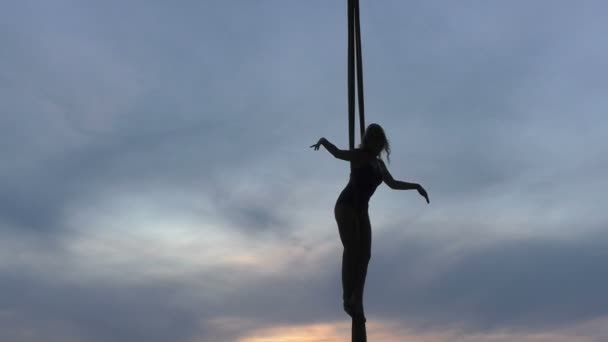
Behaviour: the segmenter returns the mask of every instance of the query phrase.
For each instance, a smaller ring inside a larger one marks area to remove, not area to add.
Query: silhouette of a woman
[[[381,126],[377,124],[370,124],[365,132],[359,147],[353,150],[343,150],[339,149],[325,138],[320,138],[317,143],[309,147],[317,150],[323,145],[335,158],[352,162],[353,166],[348,183],[337,199],[334,210],[341,241],[344,247],[342,263],[342,274],[343,304],[345,312],[353,318],[353,327],[356,322],[360,325],[366,321],[363,308],[363,291],[369,262],[371,254],[371,226],[368,214],[368,202],[378,186],[384,181],[390,188],[398,190],[415,190],[429,202],[426,190],[419,184],[394,180],[380,156],[384,150],[389,161],[390,150],[389,143]]]

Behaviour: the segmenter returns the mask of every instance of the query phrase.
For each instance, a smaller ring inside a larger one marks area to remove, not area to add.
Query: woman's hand
[[[427,202],[427,204],[430,203],[427,192],[426,191],[419,183],[416,190],[417,190],[419,194],[425,198]]]
[[[317,143],[310,146],[312,149],[313,147],[315,151],[319,149],[320,147],[320,146],[327,140],[323,137],[319,139]]]

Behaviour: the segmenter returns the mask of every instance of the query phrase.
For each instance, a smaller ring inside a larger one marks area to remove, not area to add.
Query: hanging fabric
[[[363,78],[361,39],[359,0],[347,0],[348,14],[348,51],[347,56],[348,74],[347,78],[348,88],[348,104],[349,138],[349,147],[351,150],[355,148],[355,114],[356,110],[355,103],[355,91],[357,92],[358,98],[360,134],[362,139],[365,129]]]

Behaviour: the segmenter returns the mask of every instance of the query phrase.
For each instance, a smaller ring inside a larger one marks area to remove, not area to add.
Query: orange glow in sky
[[[299,326],[291,326],[277,327],[256,331],[250,334],[250,336],[241,339],[237,342],[347,342],[350,338],[350,324],[318,324]]]

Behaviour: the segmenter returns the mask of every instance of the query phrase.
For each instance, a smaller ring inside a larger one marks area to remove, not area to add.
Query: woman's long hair
[[[389,142],[383,129],[379,124],[372,123],[366,129],[360,145],[361,148],[366,149],[366,147],[373,146],[374,144],[378,144],[382,146],[380,150],[378,155],[380,155],[383,150],[386,154],[386,159],[390,164],[390,155],[391,151]]]

